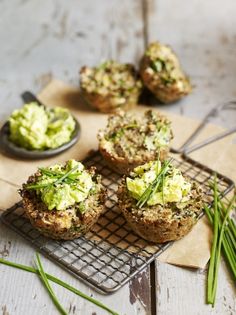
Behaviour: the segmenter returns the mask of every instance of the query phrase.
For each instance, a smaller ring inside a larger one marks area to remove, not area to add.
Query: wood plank
[[[78,70],[84,64],[93,65],[108,58],[113,58],[124,62],[137,61],[144,47],[143,36],[142,1],[104,0],[95,5],[94,0],[72,0],[68,3],[62,0],[27,1],[14,0],[10,1],[1,1],[0,6],[1,11],[0,26],[0,42],[4,43],[0,52],[0,120],[5,120],[12,110],[22,105],[19,96],[23,90],[29,89],[37,93],[53,76],[78,86]],[[0,266],[1,287],[5,294],[0,294],[0,309],[5,314],[56,314],[55,308],[52,304],[40,282],[35,277],[16,270],[10,270],[4,266]],[[102,296],[78,281],[44,258],[43,262],[47,271],[59,276],[64,280],[80,288],[84,292],[92,295],[119,312],[119,314],[150,314],[149,273],[148,269],[119,291],[111,296]],[[0,254],[5,255],[10,259],[28,264],[32,262],[35,251],[16,235],[0,225]],[[70,310],[69,314],[106,314],[82,299],[78,298],[55,287],[62,303]]]
[[[218,315],[231,315],[235,314],[236,306],[235,296],[236,292],[232,279],[229,274],[224,263],[222,263],[219,274],[219,282],[215,307],[213,308],[209,305],[205,304],[206,276],[206,271],[202,270],[197,271],[195,270],[189,270],[174,266],[159,262],[156,263],[157,295],[156,299],[157,307],[157,315],[166,315],[179,314],[183,315],[196,314],[207,315],[211,314]]]

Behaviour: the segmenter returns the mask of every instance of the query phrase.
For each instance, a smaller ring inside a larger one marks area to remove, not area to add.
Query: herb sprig
[[[221,248],[223,248],[226,259],[233,275],[236,281],[236,225],[232,218],[229,217],[231,211],[235,204],[236,194],[235,194],[226,206],[221,200],[216,178],[215,176],[214,181],[215,182],[210,184],[213,191],[214,199],[213,206],[212,208],[205,206],[204,208],[208,218],[213,227],[213,240],[212,244],[210,262],[208,271],[207,286],[207,303],[213,306],[215,303],[218,277],[219,266],[220,262]]]
[[[99,301],[85,294],[79,290],[74,287],[73,287],[60,279],[55,277],[51,274],[45,273],[47,279],[63,287],[81,297],[92,303],[97,306],[105,310],[111,314],[114,315],[120,315]],[[8,266],[16,268],[21,270],[40,275],[39,270],[35,268],[21,264],[9,261],[2,258],[0,258],[0,263]]]
[[[164,195],[164,191],[163,193],[164,185],[164,180],[165,176],[169,169],[169,166],[172,160],[171,158],[170,160],[166,161],[164,161],[160,171],[157,175],[155,179],[149,185],[141,196],[136,204],[139,208],[142,208],[152,197],[157,191],[160,186],[162,190],[162,198]],[[164,202],[164,197],[163,200]]]
[[[45,189],[63,182],[70,184],[77,183],[77,178],[78,174],[71,174],[74,172],[78,169],[78,165],[77,165],[64,174],[60,172],[53,171],[45,168],[39,168],[39,170],[42,174],[47,176],[54,180],[53,181],[48,183],[39,183],[27,184],[26,183],[25,188],[29,190]],[[76,188],[82,192],[84,192],[82,189]]]
[[[56,296],[52,288],[44,271],[40,258],[38,253],[36,253],[37,265],[39,274],[44,285],[52,299],[53,302],[59,311],[62,315],[67,315],[67,313],[61,305]]]

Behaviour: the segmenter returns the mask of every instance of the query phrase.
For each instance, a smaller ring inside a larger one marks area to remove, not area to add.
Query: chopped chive
[[[61,182],[66,178],[72,173],[78,169],[78,165],[77,165],[69,171],[53,183],[55,185]]]
[[[146,204],[152,197],[156,192],[161,185],[163,191],[164,184],[163,186],[164,177],[167,172],[169,168],[170,162],[171,164],[172,159],[169,160],[164,162],[159,173],[157,175],[155,179],[149,185],[139,199],[136,204],[139,208],[142,208],[144,204]]]
[[[25,185],[25,188],[29,190],[41,189],[42,188],[47,188],[51,186],[56,185],[64,181],[70,183],[77,183],[76,178],[73,178],[73,174],[72,173],[78,168],[77,164],[76,166],[66,173],[61,176],[59,175],[62,175],[58,173],[53,171],[42,168],[39,169],[42,173],[51,177],[52,178],[53,176],[56,180],[52,182],[43,184],[36,184],[38,183],[29,184]],[[83,190],[78,188],[81,192],[85,192]]]

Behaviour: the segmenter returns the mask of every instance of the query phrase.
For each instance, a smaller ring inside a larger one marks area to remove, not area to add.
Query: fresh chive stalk
[[[38,271],[42,281],[44,285],[52,299],[53,302],[59,311],[62,315],[66,315],[68,314],[65,310],[61,305],[56,296],[50,284],[49,283],[48,279],[44,271],[40,258],[38,253],[36,253],[37,263]]]
[[[159,187],[163,188],[162,189],[162,194],[163,196],[164,180],[165,174],[167,173],[169,166],[172,160],[167,160],[169,161],[164,161],[164,162],[159,173],[157,175],[155,179],[149,185],[139,199],[136,205],[140,208],[142,208],[152,197],[155,194]]]
[[[54,276],[47,273],[45,273],[47,279],[63,287],[77,295],[83,298],[104,310],[113,315],[119,315],[118,313],[112,310],[108,307],[99,301],[87,295],[63,281],[58,278],[54,277]],[[2,258],[0,258],[0,263],[5,265],[19,269],[25,271],[40,275],[39,270],[32,267],[17,263],[6,260]]]
[[[217,193],[216,180],[216,176],[214,182],[215,183],[214,188],[214,210],[213,229],[213,241],[211,250],[210,265],[209,263],[208,276],[207,295],[207,299],[208,303],[213,304],[213,286],[215,279],[216,274],[215,273],[215,261],[217,253],[218,232],[219,228],[219,215],[218,210]]]
[[[221,252],[221,248],[223,248],[224,254],[233,276],[236,281],[236,252],[235,248],[236,240],[236,232],[235,223],[232,218],[229,217],[231,211],[234,206],[236,198],[236,194],[231,198],[226,207],[220,198],[220,195],[217,184],[216,176],[214,177],[214,183],[210,185],[213,191],[214,199],[213,206],[211,209],[205,205],[204,209],[207,216],[209,220],[213,227],[213,240],[212,244],[210,262],[208,271],[207,284],[207,303],[213,306],[215,303],[219,269]]]
[[[69,183],[76,183],[76,178],[74,178],[72,173],[77,170],[78,166],[77,164],[76,166],[69,171],[62,175],[63,174],[53,171],[44,168],[40,168],[41,173],[46,175],[50,177],[55,179],[54,181],[50,183],[40,184],[34,183],[25,185],[25,188],[29,190],[41,189],[42,188],[47,188],[51,186],[56,185],[64,181],[64,182]],[[84,192],[82,189],[76,188],[82,192]]]

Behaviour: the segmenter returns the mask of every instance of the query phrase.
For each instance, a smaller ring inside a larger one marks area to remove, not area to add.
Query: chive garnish
[[[61,305],[56,296],[50,284],[49,283],[48,279],[44,271],[40,258],[38,253],[36,253],[37,263],[38,271],[42,281],[44,285],[52,299],[53,302],[59,311],[62,315],[66,315],[68,314]]]
[[[39,169],[43,175],[44,174],[54,179],[54,181],[49,183],[41,184],[34,183],[25,185],[25,188],[29,190],[33,189],[32,190],[44,188],[48,188],[52,186],[56,185],[63,182],[68,183],[75,183],[77,182],[76,178],[74,178],[72,173],[76,171],[78,167],[78,165],[77,165],[69,171],[62,175],[61,173],[52,171],[44,168],[39,168]],[[84,192],[82,189],[76,188],[82,192]]]
[[[169,166],[172,160],[171,158],[170,160],[166,161],[164,161],[160,171],[157,175],[155,179],[149,185],[141,196],[136,204],[139,208],[142,208],[152,197],[155,194],[159,187],[161,187],[162,191],[162,196],[164,195],[163,191],[164,185],[164,179],[166,174],[169,169]]]
[[[105,310],[111,314],[114,315],[119,315],[118,313],[112,310],[108,307],[99,301],[85,294],[79,290],[75,288],[58,278],[54,277],[54,276],[47,273],[45,273],[47,279],[63,287],[81,297],[92,303],[97,306]],[[5,265],[29,272],[40,275],[39,274],[39,270],[32,267],[17,263],[6,260],[2,258],[0,258],[0,263]]]
[[[220,194],[218,189],[216,176],[215,176],[213,184],[211,182],[210,186],[213,191],[214,199],[213,206],[214,207],[210,208],[206,206],[204,208],[208,218],[213,227],[213,240],[212,244],[210,262],[208,270],[207,285],[207,303],[214,306],[216,297],[216,293],[218,280],[218,273],[219,269],[221,252],[221,248],[223,248],[224,254],[227,261],[229,267],[235,279],[236,279],[236,253],[235,249],[236,239],[236,227],[235,223],[232,218],[229,217],[231,211],[234,206],[236,198],[236,193],[232,198],[226,206],[220,199]]]

